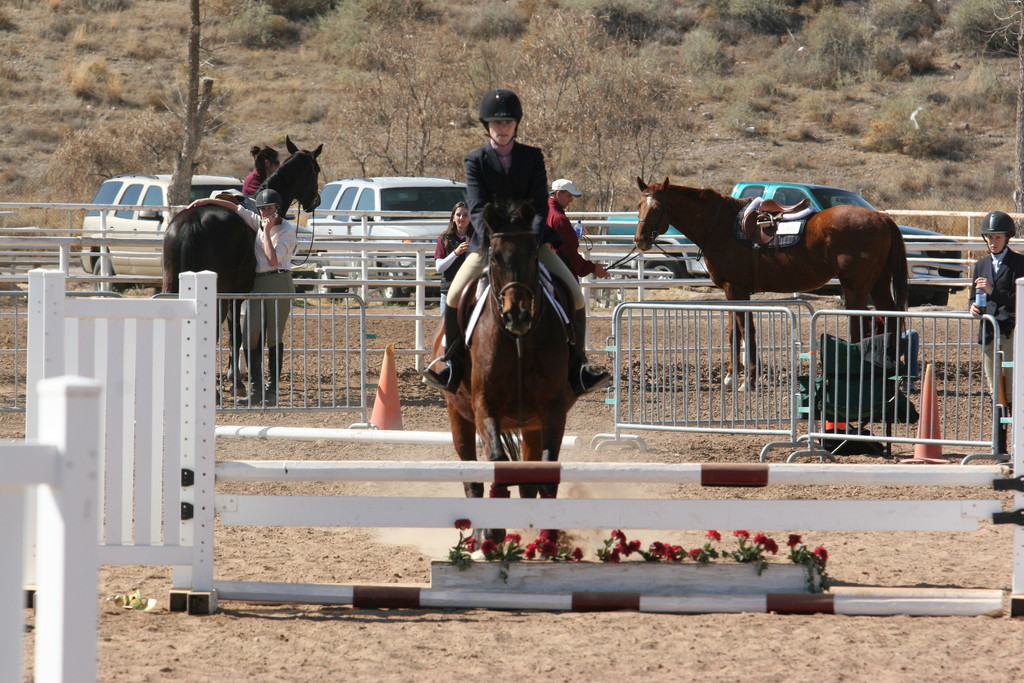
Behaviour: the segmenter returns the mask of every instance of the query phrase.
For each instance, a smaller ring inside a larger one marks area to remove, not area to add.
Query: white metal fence
[[[990,373],[1005,362],[997,355],[987,362],[977,339],[979,320],[965,313],[943,312],[812,311],[792,304],[724,305],[720,302],[635,302],[617,308],[613,327],[615,358],[613,369],[614,432],[594,437],[597,448],[618,441],[645,448],[641,433],[651,431],[760,434],[769,440],[760,453],[763,461],[773,449],[790,447],[790,459],[800,456],[824,457],[858,453],[891,456],[893,445],[925,444],[964,451],[959,457],[968,461],[977,458],[1006,460],[1005,402],[985,385],[985,363]],[[731,365],[730,314],[735,311],[747,313],[757,330],[759,369],[756,388],[742,391],[725,383]],[[923,397],[923,372],[932,364],[939,407],[939,434],[920,435],[918,425]],[[860,343],[849,344],[851,324],[866,330]],[[872,444],[876,447],[858,451],[858,445]]]

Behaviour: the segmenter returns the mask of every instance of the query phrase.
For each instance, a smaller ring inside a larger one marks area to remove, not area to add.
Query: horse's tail
[[[174,217],[168,227],[163,244],[163,288],[166,293],[179,293],[179,277],[182,272],[196,272],[210,268],[203,254],[204,240],[210,239],[211,235],[204,235],[203,212],[206,207],[202,206],[183,210]]]
[[[181,262],[182,254],[181,236],[192,211],[187,209],[178,213],[169,224],[164,236],[162,252],[163,287],[163,293],[179,293],[179,275],[183,270]]]
[[[892,275],[892,289],[896,310],[903,311],[907,310],[908,301],[909,281],[906,247],[901,233],[897,224],[887,215],[883,214],[890,227],[892,238],[892,247],[889,252],[888,266]]]

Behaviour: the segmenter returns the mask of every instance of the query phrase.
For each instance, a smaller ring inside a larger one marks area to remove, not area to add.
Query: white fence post
[[[96,381],[74,377],[62,377],[42,381],[28,389],[37,394],[43,438],[0,446],[4,470],[0,491],[0,545],[16,553],[0,563],[0,681],[23,680],[24,618],[24,593],[25,577],[18,551],[31,549],[23,540],[23,518],[28,504],[38,505],[38,535],[39,571],[35,595],[36,612],[34,680],[38,682],[95,681],[98,625],[97,588],[98,571],[97,518],[99,511],[99,489],[101,385]],[[30,497],[27,492],[38,489],[38,495]]]
[[[1012,369],[1013,383],[1013,404],[1018,408],[1012,413],[1013,465],[1013,474],[1019,479],[1024,476],[1024,419],[1020,419],[1021,409],[1024,405],[1024,335],[1020,334],[1021,328],[1017,326],[1014,337],[1014,364]],[[1024,616],[1024,525],[1016,523],[1013,533],[1013,555],[1010,615],[1019,617]],[[1024,321],[1024,277],[1016,280],[1016,312],[1019,320]],[[1019,514],[1024,514],[1024,492],[1017,490],[1013,496],[1012,509]]]
[[[61,454],[56,473],[56,486],[40,488],[37,544],[39,561],[36,600],[37,620],[35,654],[35,678],[36,682],[61,681],[92,681],[96,680],[98,620],[98,539],[100,442],[102,389],[99,382],[82,378],[58,378],[39,382],[37,389],[46,432],[40,439],[55,446]]]

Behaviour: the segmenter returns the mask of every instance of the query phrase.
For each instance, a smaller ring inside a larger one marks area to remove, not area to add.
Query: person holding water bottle
[[[1004,361],[1013,361],[1013,335],[1015,324],[1015,280],[1024,276],[1024,256],[1010,249],[1008,245],[1010,238],[1016,234],[1016,225],[1009,215],[1000,211],[988,213],[983,219],[980,232],[988,248],[988,254],[976,262],[973,272],[969,312],[974,316],[991,315],[999,324],[999,340],[994,340],[993,326],[985,321],[979,328],[978,341],[984,348],[984,369],[990,392],[998,399],[999,395],[992,372],[996,350],[1002,351]],[[1003,367],[1001,374],[1004,395],[1008,408],[1012,397],[1011,371]]]
[[[579,240],[582,234],[582,225],[578,220],[574,228],[564,212],[575,198],[581,195],[572,181],[564,178],[556,180],[552,183],[548,206],[547,224],[562,238],[562,244],[555,251],[561,257],[577,280],[592,273],[601,278],[610,277],[603,265],[584,259],[579,253]]]

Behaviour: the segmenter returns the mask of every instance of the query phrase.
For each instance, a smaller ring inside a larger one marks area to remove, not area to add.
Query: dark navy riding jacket
[[[1024,276],[1024,256],[1007,248],[1005,256],[997,273],[994,277],[991,253],[978,260],[974,268],[972,282],[980,277],[985,277],[992,282],[993,292],[988,298],[983,313],[993,316],[998,321],[1001,335],[1008,336],[1012,334],[1015,326],[1015,280]],[[991,325],[986,323],[979,328],[978,343],[988,344],[992,338]],[[975,301],[975,288],[972,283],[969,302]]]
[[[546,169],[542,149],[515,142],[512,149],[510,172],[506,174],[496,152],[489,142],[464,157],[466,176],[468,203],[473,231],[470,248],[473,253],[484,253],[484,236],[483,215],[484,207],[489,203],[527,201],[531,203],[536,213],[532,224],[540,244],[551,243],[556,247],[562,242],[560,236],[546,225],[548,189]]]

